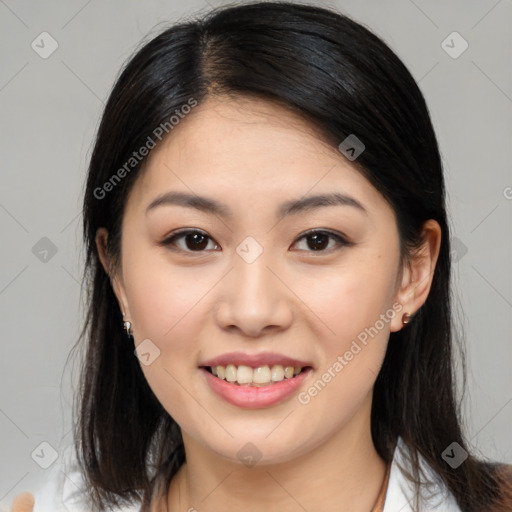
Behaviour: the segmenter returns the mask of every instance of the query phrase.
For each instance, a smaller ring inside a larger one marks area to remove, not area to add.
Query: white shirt
[[[34,512],[90,512],[82,500],[83,478],[77,466],[73,446],[69,446],[52,467],[44,485],[34,492],[35,502]],[[384,508],[384,512],[413,512],[414,502],[414,490],[412,485],[404,476],[396,463],[403,460],[399,447],[405,447],[400,437],[392,461]],[[423,512],[461,512],[453,496],[449,493],[439,477],[426,463],[420,454],[420,460],[427,473],[436,483],[431,493],[433,498],[429,500],[423,499],[421,503]],[[140,506],[134,506],[113,510],[113,512],[139,512]]]

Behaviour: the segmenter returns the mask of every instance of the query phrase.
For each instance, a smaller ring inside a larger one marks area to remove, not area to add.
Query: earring
[[[410,322],[410,314],[406,312],[406,313],[403,314],[402,319],[402,324],[405,325]]]
[[[131,322],[129,321],[123,321],[124,328],[126,332],[129,339],[133,339],[133,331],[130,331],[131,327]],[[123,319],[125,315],[123,312]]]

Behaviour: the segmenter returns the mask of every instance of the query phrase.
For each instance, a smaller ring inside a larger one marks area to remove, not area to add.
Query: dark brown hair
[[[460,404],[456,397],[453,348],[457,338],[452,330],[450,234],[445,207],[444,177],[438,146],[424,98],[407,68],[383,41],[361,25],[343,15],[325,8],[288,2],[259,2],[218,9],[201,17],[171,26],[138,49],[116,80],[105,107],[91,157],[83,206],[83,231],[86,248],[84,276],[87,292],[87,315],[78,345],[83,349],[83,366],[77,406],[76,451],[95,507],[103,511],[109,506],[140,502],[147,508],[158,479],[162,493],[185,459],[180,428],[160,404],[147,383],[122,326],[122,317],[109,277],[99,262],[95,240],[97,229],[104,226],[109,231],[108,248],[113,264],[110,275],[121,269],[121,225],[126,199],[146,161],[132,162],[133,153],[156,137],[154,131],[192,99],[199,104],[211,95],[247,96],[274,101],[305,117],[334,148],[351,133],[367,146],[356,162],[359,169],[391,205],[396,213],[402,259],[421,244],[421,227],[426,220],[435,219],[443,230],[440,252],[428,298],[405,329],[391,333],[384,363],[374,386],[371,431],[377,451],[386,462],[392,461],[394,445],[400,435],[411,454],[406,471],[414,482],[419,482],[418,454],[422,455],[443,480],[463,511],[504,510],[505,484],[498,479],[497,467],[471,456],[455,470],[442,459],[442,452],[453,442],[471,452],[461,431]]]

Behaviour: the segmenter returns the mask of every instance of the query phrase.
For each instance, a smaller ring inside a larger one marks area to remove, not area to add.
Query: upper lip
[[[308,366],[313,367],[311,363],[277,353],[273,352],[264,352],[253,354],[249,354],[242,352],[230,352],[207,360],[201,363],[199,366],[227,366],[228,364],[232,364],[236,366],[245,365],[250,367],[269,366],[277,365],[299,367],[304,367]]]

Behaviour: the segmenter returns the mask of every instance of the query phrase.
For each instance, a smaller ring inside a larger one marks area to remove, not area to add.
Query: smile
[[[313,367],[285,367],[278,365],[270,367],[266,366],[254,368],[241,366],[228,365],[225,367],[221,366],[211,367],[199,367],[210,390],[225,401],[238,407],[249,409],[265,408],[282,402],[294,394],[313,371]],[[283,373],[283,379],[273,381],[272,376],[273,371],[276,379]],[[240,369],[242,370],[241,377],[242,383],[238,382]],[[254,382],[253,379],[260,380],[266,379],[266,382]],[[226,373],[232,379],[231,383],[226,377]],[[224,378],[221,378],[222,371],[224,371]],[[264,368],[260,373],[259,368]],[[214,370],[219,375],[214,375]],[[270,380],[268,377],[270,371]]]
[[[265,365],[254,368],[246,365],[239,365],[229,364],[226,366],[219,365],[206,368],[209,372],[220,379],[238,385],[259,387],[272,385],[283,380],[293,378],[309,367],[273,365],[274,366]]]

